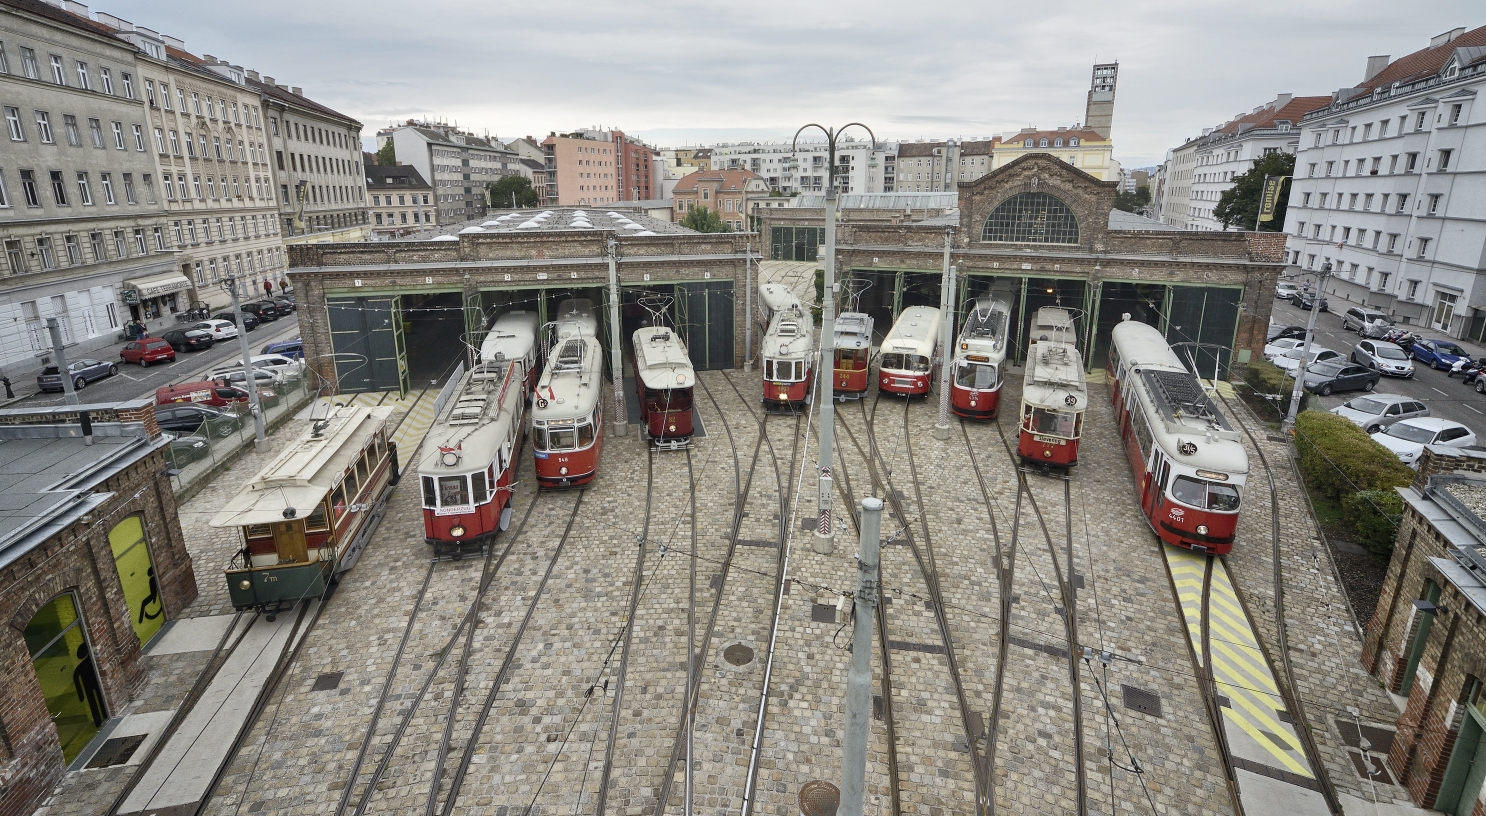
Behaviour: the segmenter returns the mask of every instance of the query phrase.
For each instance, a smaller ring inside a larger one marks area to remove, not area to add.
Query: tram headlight
[[[1208,529],[1207,525],[1198,525],[1196,528],[1196,532],[1201,535],[1205,535],[1208,533]]]
[[[781,391],[778,396],[780,401],[788,401],[788,396],[787,392]]]
[[[668,426],[668,431],[674,433],[676,430],[676,426],[673,424]]]
[[[450,535],[456,538],[462,537],[466,532],[464,525],[456,525],[450,529]]]
[[[240,590],[246,591],[251,589],[252,585],[250,579],[243,579],[239,584]]]
[[[560,475],[566,476],[569,471],[568,467],[562,466],[559,470]]]

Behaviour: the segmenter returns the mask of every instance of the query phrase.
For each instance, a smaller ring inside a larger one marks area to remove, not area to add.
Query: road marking
[[[1468,404],[1466,404],[1465,407],[1481,415],[1483,412],[1479,410]]]
[[[1449,395],[1445,392],[1439,389],[1431,387],[1431,390],[1433,390],[1442,395],[1447,396]]]

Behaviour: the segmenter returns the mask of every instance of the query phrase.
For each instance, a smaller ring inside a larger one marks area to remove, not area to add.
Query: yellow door
[[[122,520],[109,531],[109,539],[120,581],[130,608],[130,621],[142,647],[161,629],[165,620],[164,609],[147,542],[141,516],[132,515]]]
[[[276,548],[280,563],[294,563],[307,561],[307,551],[303,523],[299,521],[286,521],[272,524]]]

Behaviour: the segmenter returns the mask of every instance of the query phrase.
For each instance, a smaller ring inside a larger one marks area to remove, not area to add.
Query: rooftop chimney
[[[215,56],[208,54],[204,54],[202,55],[204,62],[208,65],[212,65],[216,64],[218,60]]]
[[[183,51],[186,50],[184,41],[176,37],[168,35],[162,35],[162,38],[165,42],[167,46]]]
[[[270,86],[277,86],[274,78],[270,76],[264,75],[262,79],[263,83]]]
[[[1388,67],[1390,60],[1390,55],[1368,56],[1363,82],[1366,82],[1372,79]]]
[[[132,23],[128,21],[110,14],[99,12],[95,14],[97,22],[120,31],[132,31],[134,27]]]
[[[1293,95],[1288,93],[1284,94],[1279,94],[1273,104],[1273,108],[1276,112],[1282,109],[1293,99]]]
[[[293,94],[297,95],[302,96],[303,94],[302,88],[298,86],[294,86],[290,89]]]
[[[1457,27],[1432,38],[1430,42],[1430,47],[1436,47],[1453,41],[1466,31],[1466,27]]]
[[[255,81],[261,80],[257,71],[253,70],[246,70],[245,73],[247,77]]]
[[[62,4],[64,9],[72,13],[85,18],[90,18],[89,6],[72,0],[63,0]]]

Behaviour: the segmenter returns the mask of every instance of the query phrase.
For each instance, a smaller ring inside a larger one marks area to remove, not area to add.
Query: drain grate
[[[131,736],[112,738],[106,741],[85,767],[91,769],[105,768],[127,763],[143,742],[148,735],[133,735]]]
[[[813,622],[828,623],[837,623],[837,606],[830,604],[812,604],[811,618]]]
[[[1122,684],[1121,687],[1124,706],[1131,710],[1158,718],[1162,717],[1162,709],[1160,696],[1153,692]]]
[[[343,672],[338,671],[336,672],[329,672],[320,674],[316,679],[312,687],[312,691],[319,691],[332,690],[337,689],[343,676]]]
[[[726,647],[723,653],[724,659],[733,666],[743,666],[753,661],[755,653],[753,649],[745,645],[738,643]]]
[[[1271,434],[1266,436],[1266,439],[1271,442],[1286,444],[1290,441],[1288,436]]]
[[[840,804],[840,791],[834,784],[820,780],[812,780],[801,786],[798,796],[799,808],[803,816],[835,816]]]

